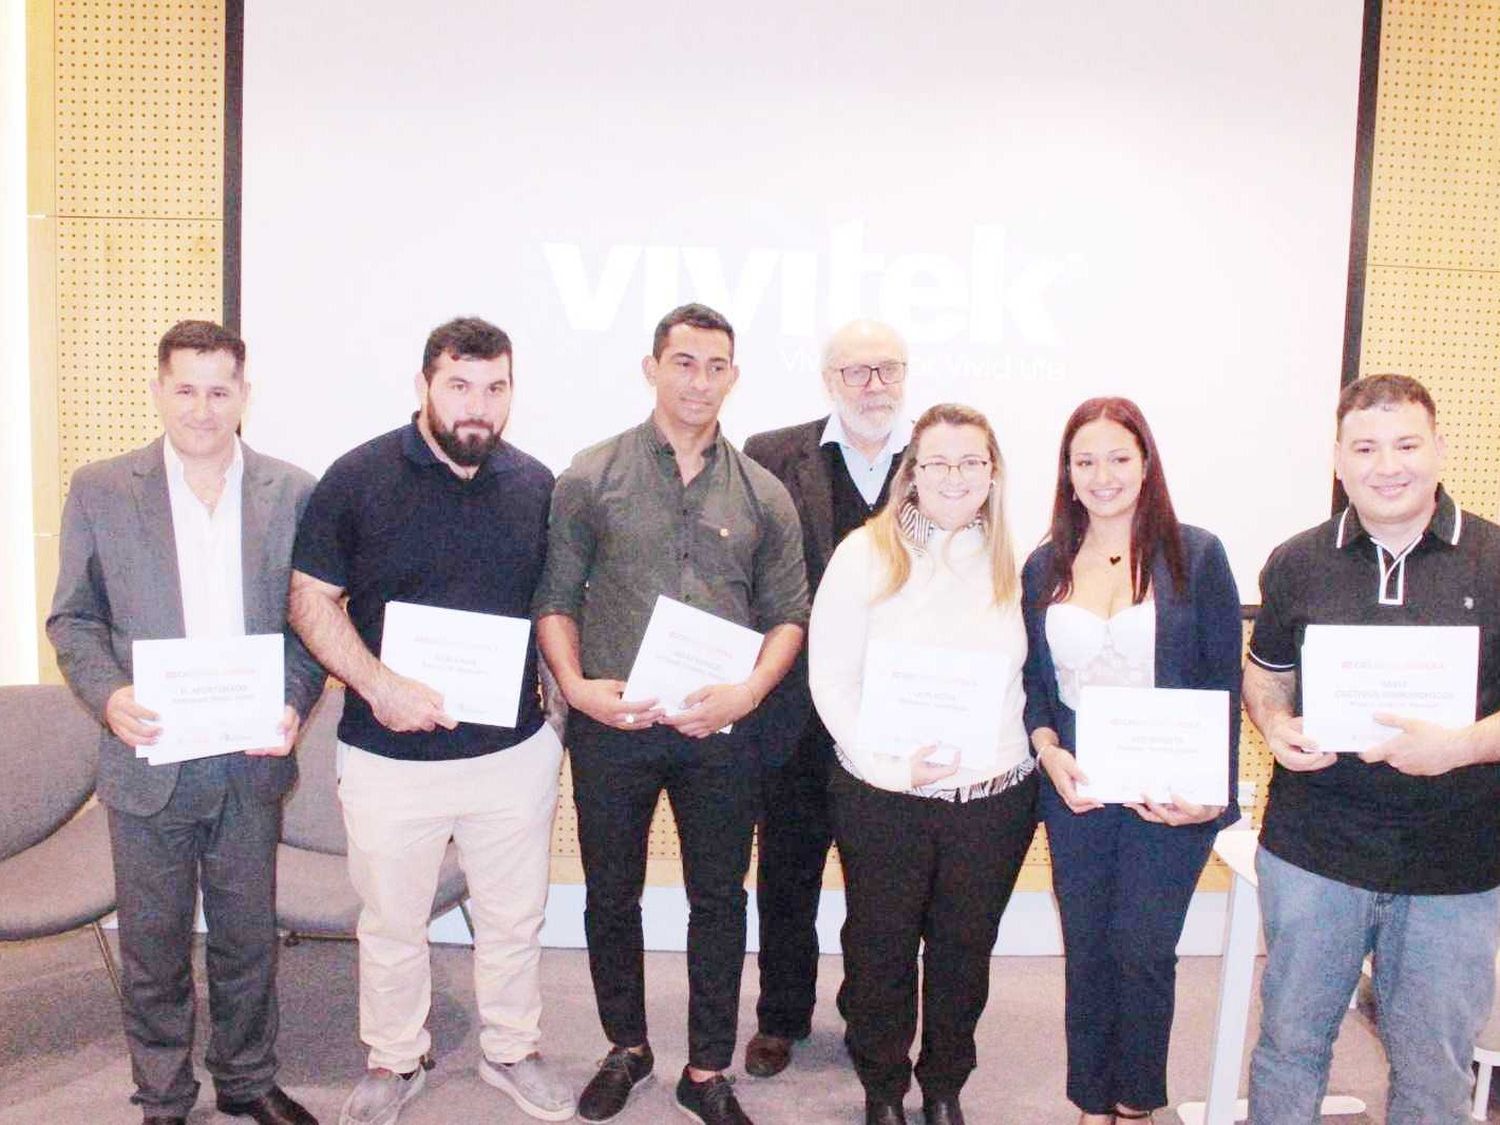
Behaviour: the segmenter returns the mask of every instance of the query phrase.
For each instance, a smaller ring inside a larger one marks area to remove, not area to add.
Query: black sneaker
[[[694,1082],[685,1067],[676,1089],[677,1106],[686,1116],[704,1125],[754,1125],[741,1109],[734,1094],[731,1079],[721,1073],[701,1082]]]
[[[582,1091],[577,1104],[577,1116],[582,1120],[592,1122],[606,1122],[615,1118],[624,1110],[635,1090],[651,1076],[654,1058],[648,1044],[640,1055],[622,1047],[612,1047],[606,1057],[600,1062],[598,1071]]]

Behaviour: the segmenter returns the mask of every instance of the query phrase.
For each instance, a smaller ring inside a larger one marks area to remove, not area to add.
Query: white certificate
[[[154,764],[177,762],[252,749],[278,747],[284,738],[279,728],[284,712],[284,638],[280,633],[226,638],[198,639],[138,640],[131,645],[135,701],[159,716],[160,735],[154,744],[137,748],[137,755]]]
[[[959,785],[997,773],[1006,668],[1002,654],[876,640],[867,644],[861,687],[861,703],[857,731],[858,744],[877,755],[908,759],[917,748],[934,744],[937,748],[926,760],[943,765],[958,761],[959,773],[942,783]]]
[[[1106,803],[1134,803],[1146,796],[1159,803],[1168,802],[1173,794],[1195,804],[1226,806],[1229,792],[1229,692],[1221,690],[1207,690],[1084,686],[1077,715],[1077,761],[1089,782],[1078,787],[1081,795]]]
[[[653,699],[670,715],[686,710],[685,698],[706,685],[743,683],[752,673],[764,639],[761,633],[659,594],[628,678],[623,697],[626,701]]]
[[[1303,729],[1323,751],[1362,752],[1399,734],[1399,730],[1374,722],[1376,712],[1426,721],[1448,728],[1467,726],[1476,720],[1479,631],[1477,626],[1346,626],[1312,625],[1307,628],[1301,652]]]
[[[527,619],[392,601],[386,603],[379,659],[393,671],[429,686],[442,696],[446,713],[461,722],[502,727],[516,727],[524,669],[530,646],[531,622]]]

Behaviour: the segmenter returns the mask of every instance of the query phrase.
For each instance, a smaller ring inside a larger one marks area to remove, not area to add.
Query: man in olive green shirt
[[[732,1060],[745,947],[746,875],[756,809],[757,761],[744,722],[789,669],[802,643],[809,605],[799,521],[790,497],[774,476],[731,446],[718,429],[718,411],[739,375],[733,361],[733,330],[721,315],[701,305],[685,305],[663,318],[642,369],[656,396],[652,416],[641,425],[579,454],[557,482],[552,501],[547,564],[534,603],[541,649],[571,708],[568,733],[587,893],[585,924],[597,1004],[611,1051],[577,1105],[584,1121],[606,1121],[618,1114],[654,1065],[647,1038],[640,910],[650,821],[662,788],[672,801],[683,858],[688,900],[689,1060],[676,1089],[680,1108],[707,1125],[748,1123],[722,1073]],[[766,633],[756,666],[744,682],[708,685],[687,698],[687,710],[669,715],[655,700],[623,700],[625,681],[659,594]]]

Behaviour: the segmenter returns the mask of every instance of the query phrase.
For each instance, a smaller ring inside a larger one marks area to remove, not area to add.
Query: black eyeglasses
[[[870,384],[872,378],[878,375],[880,383],[884,385],[900,384],[904,380],[907,364],[903,361],[886,361],[875,365],[865,364],[852,365],[838,368],[843,383],[848,387],[862,388]]]

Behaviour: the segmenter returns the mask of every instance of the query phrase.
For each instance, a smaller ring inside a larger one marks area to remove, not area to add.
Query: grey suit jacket
[[[148,765],[104,725],[104,708],[114,690],[132,683],[132,641],[184,637],[181,590],[162,443],[162,437],[141,449],[82,467],[74,476],[63,514],[59,578],[46,628],[64,677],[81,702],[102,724],[98,794],[112,809],[147,817],[164,807],[177,781],[177,765]],[[290,562],[297,524],[315,482],[304,470],[243,448],[244,468],[242,491],[242,557],[246,631],[251,634],[282,633],[286,636],[286,700],[304,717],[321,692],[325,674],[285,623]],[[232,777],[262,800],[278,800],[296,778],[293,758],[232,756]]]

